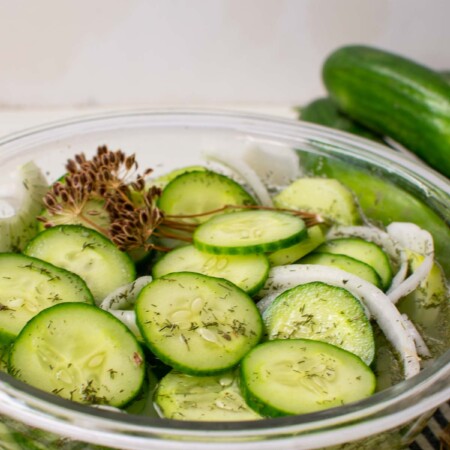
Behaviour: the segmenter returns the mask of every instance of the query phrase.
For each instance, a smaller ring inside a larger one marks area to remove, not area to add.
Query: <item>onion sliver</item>
[[[291,183],[302,176],[302,172],[300,166],[299,156],[297,152],[291,148],[264,149],[256,146],[251,146],[246,148],[242,155],[242,160],[250,166],[256,173],[266,186],[273,187],[279,189]]]
[[[142,336],[136,324],[136,319],[135,310],[126,308],[133,308],[135,302],[138,295],[142,288],[152,281],[152,276],[141,276],[131,283],[120,287],[115,290],[104,299],[100,305],[100,308],[107,311],[112,314],[131,330],[135,336],[140,337]]]
[[[129,329],[136,337],[141,338],[141,334],[139,329],[136,323],[136,315],[134,310],[108,310],[109,313],[113,315],[123,323],[123,324],[129,328]]]
[[[388,233],[404,248],[425,256],[420,266],[407,278],[399,285],[393,289],[388,289],[388,296],[394,304],[401,298],[407,295],[416,289],[428,276],[434,264],[434,248],[433,239],[430,233],[411,223],[392,222],[387,228]]]
[[[336,227],[332,227],[327,234],[327,238],[330,239],[341,237],[351,237],[355,236],[372,242],[380,246],[388,254],[391,259],[399,262],[399,268],[393,278],[390,286],[388,292],[391,291],[401,284],[401,283],[406,277],[408,269],[408,261],[405,251],[389,233],[372,226],[340,226]]]
[[[208,160],[217,162],[231,169],[243,178],[245,181],[253,191],[260,202],[264,206],[273,207],[273,203],[270,194],[258,175],[248,164],[241,159],[225,155],[221,152],[209,151],[204,153],[204,157]]]
[[[406,330],[407,326],[404,319],[395,306],[383,292],[372,284],[358,277],[336,268],[317,265],[306,265],[299,264],[274,267],[270,270],[268,278],[261,294],[268,295],[278,291],[283,291],[297,285],[314,281],[321,281],[336,286],[343,287],[360,299],[370,312],[387,338],[398,352],[402,360],[405,378],[409,378],[420,372],[420,365],[414,341]]]
[[[411,321],[406,314],[402,314],[403,319],[404,318],[408,333],[410,334],[415,343],[418,354],[423,357],[431,357],[431,353],[423,338],[415,326]]]
[[[124,310],[133,306],[135,302],[137,296],[144,286],[152,281],[152,276],[143,276],[138,278],[133,282],[120,287],[115,290],[106,297],[100,304],[100,308],[108,311],[113,310]]]

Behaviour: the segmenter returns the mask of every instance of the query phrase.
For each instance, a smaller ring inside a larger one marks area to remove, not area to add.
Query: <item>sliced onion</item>
[[[133,307],[138,295],[142,288],[152,281],[152,276],[143,276],[128,284],[120,287],[115,290],[104,299],[100,304],[100,308],[107,311],[113,315],[131,330],[135,336],[141,338],[141,334],[136,324],[136,319],[135,310],[126,308],[133,308]]]
[[[223,152],[213,151],[204,152],[204,157],[208,160],[217,162],[231,169],[243,178],[255,194],[259,201],[264,206],[273,207],[273,203],[270,194],[258,175],[246,162],[239,158],[223,154]]]
[[[136,315],[134,310],[108,310],[109,313],[113,315],[123,323],[123,324],[129,328],[129,329],[136,337],[141,338],[141,334],[139,329],[136,323]]]
[[[265,184],[270,187],[275,186],[279,188],[287,185],[300,178],[302,174],[298,153],[291,148],[275,149],[277,151],[272,151],[253,146],[245,149],[242,155],[242,159],[251,167]]]
[[[152,276],[143,276],[138,278],[133,282],[120,287],[115,290],[111,293],[101,302],[100,307],[102,309],[110,311],[111,310],[125,310],[129,308],[133,307],[137,296],[144,286],[152,281]]]
[[[423,338],[415,326],[405,313],[401,315],[405,321],[406,327],[407,327],[407,331],[410,335],[413,340],[414,340],[418,354],[423,357],[427,357],[428,358],[432,356],[430,351]]]
[[[419,287],[419,286],[428,276],[434,264],[434,248],[433,239],[430,233],[411,223],[392,222],[387,228],[387,233],[405,249],[421,254],[424,258],[419,267],[407,278],[399,285],[388,290],[388,296],[394,304],[401,298],[407,295]]]
[[[25,164],[11,174],[11,183],[7,185],[0,185],[0,252],[6,252],[15,251],[18,249],[23,249],[27,243],[37,232],[36,217],[41,213],[43,206],[43,198],[48,190],[48,184],[42,171],[35,163],[31,161]]]
[[[330,239],[341,237],[349,237],[356,236],[379,245],[389,256],[393,260],[399,262],[399,268],[392,280],[389,290],[392,290],[399,286],[406,277],[408,269],[408,261],[405,250],[401,247],[393,237],[386,232],[378,228],[371,226],[340,226],[336,227],[332,227],[327,234],[327,238]]]
[[[404,319],[395,306],[383,292],[372,284],[356,276],[335,268],[318,265],[299,264],[274,267],[270,270],[268,279],[262,291],[266,295],[280,292],[303,283],[321,281],[336,286],[343,287],[360,299],[370,312],[388,339],[399,353],[403,363],[405,378],[409,378],[420,372],[420,365],[414,341],[406,330],[407,326]]]

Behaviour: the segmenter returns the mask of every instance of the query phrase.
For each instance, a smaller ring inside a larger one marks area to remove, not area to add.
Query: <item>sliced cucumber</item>
[[[293,263],[297,261],[312,251],[324,242],[325,242],[325,235],[323,227],[318,224],[307,229],[307,237],[298,243],[286,248],[270,253],[268,256],[269,261],[272,266],[285,265]]]
[[[353,238],[340,238],[331,240],[323,244],[315,250],[318,252],[337,254],[342,254],[361,261],[371,266],[377,272],[381,279],[382,288],[387,289],[391,283],[392,279],[392,268],[388,257],[384,251],[378,245],[360,238],[355,237]]]
[[[261,416],[249,408],[242,396],[239,385],[239,378],[234,371],[214,376],[192,376],[173,370],[161,380],[155,394],[155,402],[162,416],[170,419],[204,421],[236,421],[261,419]]]
[[[0,344],[0,372],[7,372],[7,368],[9,357],[9,347],[11,347],[7,344]]]
[[[315,252],[303,258],[298,262],[301,264],[318,264],[338,268],[355,275],[371,283],[380,288],[382,287],[380,277],[376,271],[369,265],[361,261],[345,255],[329,253],[323,253]]]
[[[269,339],[291,339],[306,338],[330,343],[358,355],[367,365],[372,362],[375,350],[373,333],[370,323],[365,314],[360,302],[349,292],[345,289],[320,282],[312,282],[297,286],[282,293],[274,301],[264,312],[263,317]]]
[[[14,432],[7,427],[7,426],[2,423],[0,423],[0,449],[3,450],[23,450],[23,448],[18,444],[14,438]]]
[[[418,304],[426,308],[439,306],[449,300],[449,290],[446,283],[445,276],[442,269],[438,264],[434,263],[432,268],[429,273],[428,277],[420,284],[418,288],[409,295],[413,297]],[[415,252],[408,252],[408,258],[411,272],[415,271],[420,267],[425,257]]]
[[[234,255],[215,255],[199,251],[193,245],[188,245],[171,251],[161,258],[154,266],[152,270],[152,274],[154,278],[158,278],[167,274],[175,272],[194,272],[215,277],[227,279],[251,295],[259,290],[263,285],[268,275],[269,265],[267,258],[264,254]]]
[[[33,161],[21,166],[16,176],[15,185],[15,191],[10,196],[6,197],[0,198],[1,207],[0,218],[0,251],[5,252],[23,250],[26,244],[38,231],[38,224],[36,218],[43,206],[43,198],[48,189],[48,184],[41,170],[36,166]]]
[[[133,281],[135,277],[135,267],[127,254],[118,250],[114,244],[98,232],[79,225],[61,225],[44,230],[28,244],[25,250],[25,254],[44,260],[77,274],[85,280],[98,305],[106,296],[117,288]]]
[[[161,188],[159,189],[164,189],[170,182],[179,176],[189,172],[198,171],[196,172],[208,170],[204,166],[195,165],[193,166],[188,166],[173,170],[154,179],[150,179],[147,183],[147,187],[155,186]]]
[[[227,205],[252,205],[256,203],[254,199],[238,183],[223,175],[210,171],[205,170],[201,171],[193,171],[179,175],[168,184],[163,191],[158,203],[159,208],[167,215],[194,215],[201,214],[221,208]],[[214,214],[210,214],[190,219],[195,223],[202,223],[211,218]]]
[[[355,355],[330,344],[306,339],[295,339],[291,340],[275,340],[259,345],[250,351],[243,360],[241,366],[241,384],[243,395],[250,407],[265,416],[273,417],[314,412],[357,401],[369,396],[375,391],[376,379],[371,370]]]
[[[302,219],[292,215],[274,211],[258,210],[251,210],[218,215],[198,227],[194,233],[193,239],[195,247],[202,251],[215,254],[243,254],[274,251],[294,245],[307,237],[307,229]]]
[[[194,375],[210,375],[226,371],[237,364],[244,355],[260,340],[262,333],[262,322],[261,317],[252,299],[235,285],[226,280],[188,272],[170,274],[155,280],[143,288],[137,299],[136,307],[137,323],[148,346],[163,362],[183,372]]]
[[[355,199],[351,191],[336,179],[314,178],[301,178],[293,183],[285,189],[274,198],[274,202],[276,206],[283,208],[302,210],[318,214],[335,223],[342,225],[352,225],[360,223],[361,219]]]
[[[46,219],[47,222],[52,224],[52,226],[59,225],[82,225],[88,228],[95,228],[95,226],[108,230],[111,223],[109,213],[104,208],[104,201],[96,199],[89,199],[83,206],[80,212],[75,213],[69,210],[63,210],[58,214],[51,214],[46,210],[41,211],[40,216]],[[39,227],[40,231],[44,231],[45,227],[43,222],[39,222]]]
[[[42,310],[58,303],[67,302],[78,302],[93,303],[92,295],[85,283],[81,278],[74,274],[45,262],[37,259],[19,254],[2,253],[0,259],[0,342],[8,342],[14,339],[28,321]]]
[[[144,355],[134,336],[123,324],[110,314],[94,306],[78,303],[66,303],[46,309],[29,321],[17,338],[11,349],[9,364],[9,372],[19,379],[31,385],[64,398],[87,404],[104,404],[119,407],[125,405],[138,394],[143,384],[145,371]]]

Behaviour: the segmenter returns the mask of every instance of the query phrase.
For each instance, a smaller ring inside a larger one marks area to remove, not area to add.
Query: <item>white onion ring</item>
[[[204,157],[208,160],[217,162],[231,169],[243,178],[245,181],[253,191],[261,204],[268,207],[273,207],[273,203],[270,195],[266,187],[262,182],[260,178],[254,170],[245,162],[241,159],[226,155],[222,152],[214,151],[211,150],[204,153]]]
[[[265,185],[278,190],[282,187],[286,186],[295,180],[301,177],[302,173],[298,153],[291,148],[276,149],[274,150],[265,149],[255,146],[250,146],[245,149],[241,158],[245,162],[251,167],[265,184]]]
[[[128,308],[133,308],[135,302],[138,295],[142,288],[152,281],[152,276],[144,276],[138,278],[133,282],[118,288],[108,295],[100,304],[100,308],[112,314],[131,330],[135,336],[140,338],[141,334],[136,324],[136,317],[134,309],[125,309]]]
[[[108,295],[100,304],[100,308],[108,311],[113,310],[124,310],[127,308],[133,307],[137,296],[144,286],[152,281],[152,276],[143,276],[138,278],[131,283],[121,286]]]
[[[405,378],[409,378],[417,374],[420,370],[420,365],[414,341],[411,336],[407,333],[405,321],[395,306],[383,292],[372,284],[356,276],[335,268],[318,265],[299,264],[274,267],[270,270],[268,279],[261,293],[268,295],[278,291],[283,291],[297,285],[314,281],[321,281],[333,285],[343,287],[359,298],[369,310],[388,339],[399,353],[402,360]]]
[[[411,223],[392,222],[387,228],[388,234],[400,244],[404,248],[420,254],[424,257],[423,261],[415,271],[399,285],[393,289],[389,289],[387,294],[394,304],[401,298],[407,295],[416,289],[428,276],[434,264],[434,248],[433,239],[430,233]]]
[[[428,358],[432,356],[430,351],[423,338],[413,323],[406,314],[401,314],[404,320],[407,327],[407,331],[410,335],[414,341],[416,346],[417,351],[420,356]]]

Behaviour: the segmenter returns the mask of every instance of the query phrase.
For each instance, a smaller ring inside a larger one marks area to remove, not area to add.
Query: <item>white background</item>
[[[436,69],[450,68],[450,0],[0,0],[0,136],[35,125],[72,116],[122,108],[149,107],[202,107],[260,112],[296,118],[295,107],[325,94],[321,79],[321,66],[327,55],[340,46],[354,43],[371,45],[400,53]]]
[[[324,94],[320,76],[322,62],[332,50],[344,44],[363,43],[402,53],[434,68],[450,68],[450,0],[0,0],[0,111],[34,107],[46,108],[51,107],[78,108],[141,105],[158,107],[167,105],[220,107],[231,106],[287,108]]]

